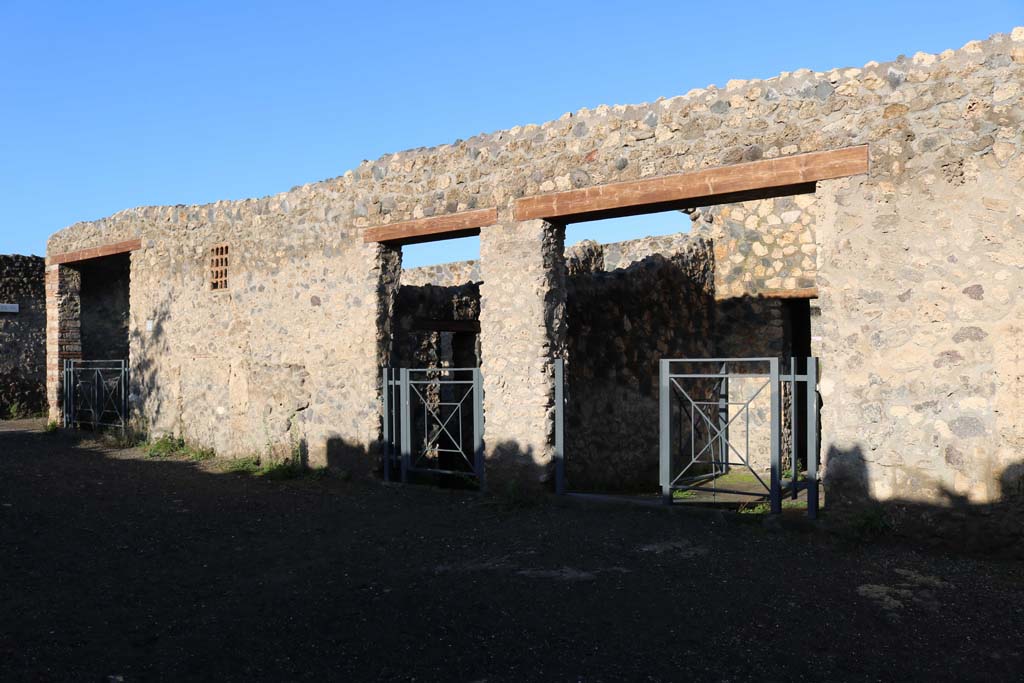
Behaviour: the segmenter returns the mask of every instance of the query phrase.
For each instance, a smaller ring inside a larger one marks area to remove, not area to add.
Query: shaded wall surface
[[[471,326],[450,324],[469,322],[479,324],[480,302],[480,288],[478,282],[448,285],[422,284],[405,284],[407,270],[402,272],[402,280],[394,310],[392,363],[394,367],[422,368],[431,367],[478,367],[480,359],[478,330],[473,330]]]
[[[806,207],[773,201],[710,221],[731,238],[715,242],[717,264],[737,265],[716,275],[716,297],[761,294],[814,280],[820,294],[814,353],[823,359],[822,435],[827,477],[842,472],[849,453],[861,452],[863,465],[848,470],[873,497],[947,500],[947,492],[980,502],[1000,496],[1000,475],[1024,453],[1021,335],[1024,329],[1023,214],[1024,32],[1023,28],[949,51],[820,72],[797,70],[766,80],[736,81],[648,104],[584,109],[539,125],[525,125],[444,145],[386,155],[335,178],[267,198],[205,205],[133,209],[58,232],[47,245],[51,255],[133,239],[143,244],[132,256],[130,338],[136,415],[154,430],[173,430],[233,454],[307,441],[312,462],[322,458],[329,441],[356,455],[372,449],[380,433],[378,368],[390,360],[392,313],[400,266],[392,249],[363,241],[363,228],[476,208],[497,208],[498,224],[481,230],[481,338],[493,455],[510,452],[539,471],[551,461],[552,361],[565,353],[565,275],[559,229],[539,221],[516,222],[513,203],[520,197],[861,144],[869,146],[869,173],[820,183]],[[231,288],[223,293],[207,289],[208,251],[219,242],[232,245]],[[784,244],[773,231],[776,219],[798,236]],[[58,318],[59,296],[53,296],[50,311]],[[50,374],[51,398],[60,379]]]
[[[129,357],[129,318],[130,256],[120,255],[83,262],[75,268],[80,276],[80,321],[82,357],[87,360],[123,360]]]
[[[713,348],[713,261],[710,242],[681,234],[606,244],[585,242],[566,248],[566,385],[569,396],[565,413],[567,476],[571,486],[578,490],[650,491],[658,482],[658,359],[667,356],[708,356]],[[477,275],[473,262],[458,262],[402,271],[402,281],[432,284],[402,285],[396,309],[396,358],[411,359],[412,367],[438,367],[447,362],[444,333],[405,332],[427,316],[452,320],[476,320],[479,284],[458,282]]]
[[[18,305],[18,313],[0,313],[0,420],[10,416],[13,410],[19,414],[37,413],[43,410],[45,402],[46,301],[44,279],[44,258],[34,256],[4,255],[0,257],[0,303]]]
[[[578,490],[652,490],[658,481],[659,359],[667,357],[707,357],[712,351],[713,265],[708,242],[680,238],[674,249],[645,256],[623,267],[607,268],[602,253],[618,249],[591,244],[582,246],[569,261],[567,304],[568,332],[566,381],[569,393],[566,409],[566,449],[567,477],[571,487]]]

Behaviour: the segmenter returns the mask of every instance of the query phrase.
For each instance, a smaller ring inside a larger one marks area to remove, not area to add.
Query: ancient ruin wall
[[[440,329],[430,323],[457,321],[478,321],[480,310],[480,287],[478,282],[466,282],[447,285],[425,284],[406,284],[406,274],[410,271],[403,271],[394,313],[391,363],[394,367],[421,368],[434,367],[477,367],[479,362],[478,338],[470,345],[476,349],[473,353],[459,354],[460,363],[454,365],[453,331]],[[451,280],[444,274],[439,274],[438,279]],[[471,332],[460,332],[475,337],[479,336]]]
[[[664,253],[648,253],[625,265],[621,253],[641,253],[650,240],[608,245],[588,243],[575,247],[569,261],[567,304],[568,334],[566,380],[569,396],[565,413],[567,480],[573,491],[652,491],[658,483],[659,359],[669,357],[707,357],[712,355],[713,285],[713,261],[709,242],[680,235]]]
[[[78,292],[81,306],[79,320],[83,357],[96,360],[120,360],[129,358],[129,329],[130,256],[118,255],[90,261],[85,261],[75,267],[79,274],[80,288]]]
[[[723,299],[763,295],[784,290],[810,289],[816,286],[817,254],[814,231],[813,215],[814,196],[810,194],[797,195],[703,208],[694,213],[694,234],[706,236],[714,241],[716,261],[715,283],[716,297]]]
[[[39,413],[45,406],[45,351],[46,315],[44,277],[44,259],[34,256],[0,255],[0,304],[16,304],[19,308],[18,312],[0,312],[0,420],[15,414],[22,415]]]
[[[480,282],[480,273],[479,262],[475,260],[468,260],[404,269],[401,273],[401,286],[419,286],[432,285],[444,287],[460,285],[471,282]]]
[[[376,367],[386,346],[379,323],[395,278],[385,249],[360,243],[360,227],[480,207],[498,207],[500,227],[485,228],[481,236],[482,320],[490,435],[523,451],[550,451],[550,360],[565,344],[557,321],[560,304],[557,235],[540,224],[516,224],[511,209],[515,197],[859,144],[869,144],[871,171],[865,176],[819,183],[813,206],[818,287],[821,293],[822,427],[830,480],[878,497],[944,498],[943,488],[977,500],[998,497],[1001,471],[1022,452],[1020,356],[1021,307],[1021,131],[1024,28],[952,51],[820,73],[801,70],[763,81],[737,81],[645,105],[602,107],[437,147],[387,155],[334,179],[261,200],[129,211],[57,233],[48,245],[50,254],[141,236],[145,248],[132,256],[143,285],[132,291],[133,361],[163,387],[143,395],[161,401],[166,410],[142,412],[160,423],[179,424],[236,451],[264,422],[264,414],[310,413],[299,432],[313,443],[331,435],[367,447],[378,431]],[[233,239],[248,256],[246,286],[228,307],[212,296],[196,296],[206,247],[220,239]],[[255,366],[310,390],[309,409],[267,400]],[[163,342],[145,336],[145,321],[162,317],[169,331]],[[342,306],[316,307],[306,296],[328,297]],[[211,379],[174,379],[192,367]],[[237,428],[225,435],[226,414]],[[314,367],[305,379],[296,366]]]

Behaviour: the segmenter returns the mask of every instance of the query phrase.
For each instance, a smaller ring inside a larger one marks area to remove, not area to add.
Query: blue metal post
[[[818,399],[817,390],[818,368],[818,358],[810,357],[807,362],[807,469],[808,485],[807,494],[808,516],[813,519],[817,516],[819,500],[818,463],[819,453],[818,428]]]
[[[565,464],[564,441],[564,359],[556,359],[554,363],[555,399],[555,458],[556,494],[561,495],[565,493]]]
[[[383,394],[382,407],[382,412],[383,442],[382,446],[383,460],[383,478],[385,482],[390,482],[390,474],[392,454],[392,444],[390,406],[390,393],[391,389],[390,380],[390,368],[384,367],[382,370],[382,390]]]
[[[669,383],[669,360],[661,359],[659,365],[659,408],[660,412],[659,449],[659,463],[660,485],[663,499],[666,504],[671,504],[672,500],[671,483],[671,414],[670,403],[671,395]]]
[[[797,383],[796,379],[797,369],[796,357],[790,356],[790,398],[791,432],[790,456],[791,464],[791,496],[795,501],[798,497],[798,450],[799,418],[797,400]]]
[[[474,442],[474,467],[481,492],[486,489],[486,481],[484,443],[483,437],[484,426],[482,376],[479,368],[474,368],[472,372],[473,378],[473,408]]]
[[[771,412],[771,427],[770,492],[770,511],[774,514],[781,514],[781,474],[780,459],[781,421],[780,396],[781,391],[779,372],[779,358],[770,358],[769,362],[770,368]]]
[[[402,483],[407,483],[411,456],[411,423],[410,400],[409,369],[404,367],[400,371],[400,404],[401,418],[400,422],[401,446],[400,470]]]

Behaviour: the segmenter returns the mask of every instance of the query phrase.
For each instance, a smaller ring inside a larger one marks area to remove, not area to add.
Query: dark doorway
[[[784,324],[790,356],[794,364],[793,370],[798,373],[807,372],[806,361],[811,355],[811,311],[809,299],[792,299],[783,301]],[[807,384],[796,382],[794,397],[798,424],[794,424],[793,428],[798,434],[802,433],[798,428],[807,414]],[[799,437],[796,441],[796,468],[807,468],[807,440]]]
[[[82,357],[87,360],[122,360],[128,358],[129,350],[130,274],[130,254],[125,253],[79,262],[74,266],[81,276],[80,301],[80,316]]]

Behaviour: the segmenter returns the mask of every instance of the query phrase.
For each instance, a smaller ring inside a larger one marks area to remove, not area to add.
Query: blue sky
[[[539,123],[585,106],[648,101],[735,78],[762,78],[803,67],[819,70],[952,47],[1024,24],[1024,0],[960,2],[660,2],[383,2],[106,2],[0,1],[0,253],[44,253],[47,235],[69,224],[139,205],[193,203],[267,195],[342,173],[365,159],[408,148],[437,144],[526,123]],[[677,214],[609,226],[590,224],[570,228],[569,242],[586,236],[608,242],[686,225]],[[414,264],[475,256],[472,240],[467,244],[424,245],[407,254]]]

